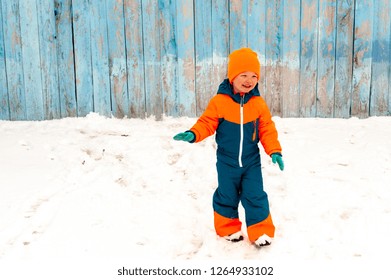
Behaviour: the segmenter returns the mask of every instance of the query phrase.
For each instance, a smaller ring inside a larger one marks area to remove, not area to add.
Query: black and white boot
[[[272,238],[265,234],[264,234],[261,236],[254,242],[256,246],[260,247],[265,246],[267,246],[271,244],[272,240]]]
[[[244,234],[240,231],[237,232],[227,236],[224,236],[225,239],[232,242],[238,242],[243,240],[244,239],[243,235]]]

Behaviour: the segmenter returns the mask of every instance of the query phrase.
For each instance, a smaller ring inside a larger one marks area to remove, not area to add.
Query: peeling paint
[[[299,65],[289,63],[289,65],[285,65],[281,68],[282,84],[282,93],[281,91],[282,99],[282,116],[287,117],[300,117],[300,101],[299,97],[300,91],[299,93],[300,81],[300,71],[299,67],[295,67]]]
[[[327,37],[333,34],[335,30],[335,15],[336,11],[335,2],[332,6],[330,5],[327,6],[324,13],[324,24],[323,28],[325,29]]]
[[[369,20],[365,20],[360,26],[361,27],[356,27],[355,32],[355,37],[358,38],[367,37],[371,37],[372,35],[372,26]]]
[[[318,13],[317,10],[317,1],[310,1],[312,2],[310,6],[306,1],[303,5],[302,10],[302,20],[301,24],[302,28],[304,28],[308,30],[312,30],[316,28],[316,26],[313,26],[313,23],[316,18]]]
[[[231,0],[230,2],[231,12],[238,14],[241,14],[243,7],[243,1],[241,0]]]
[[[16,47],[21,45],[21,39],[20,34],[15,31],[12,34],[12,47],[15,48],[16,48]]]

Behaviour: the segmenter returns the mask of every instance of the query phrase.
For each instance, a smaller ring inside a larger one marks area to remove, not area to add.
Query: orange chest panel
[[[240,124],[241,118],[241,105],[233,100],[232,98],[226,95],[221,94],[216,96],[217,113],[219,119],[224,119],[233,123]],[[249,122],[252,122],[257,119],[261,116],[261,101],[259,97],[252,97],[247,103],[243,104],[243,123],[245,124]]]

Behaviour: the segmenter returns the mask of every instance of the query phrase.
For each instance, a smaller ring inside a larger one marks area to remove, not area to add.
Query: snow
[[[22,275],[21,264],[30,279],[44,279],[43,269],[62,269],[74,274],[81,261],[85,267],[94,267],[95,273],[117,279],[117,269],[135,264],[174,265],[183,263],[210,267],[222,263],[226,265],[266,264],[274,266],[275,275],[292,275],[292,270],[302,276],[307,272],[318,279],[337,268],[348,276],[369,274],[372,278],[376,271],[384,276],[382,263],[391,250],[391,117],[373,117],[366,119],[295,119],[274,117],[283,151],[285,170],[281,171],[262,150],[262,164],[265,189],[269,196],[271,212],[276,228],[276,235],[271,246],[259,249],[249,243],[247,238],[240,243],[232,243],[216,236],[213,226],[212,196],[216,186],[215,154],[216,146],[213,136],[196,145],[172,140],[176,133],[190,129],[196,118],[164,118],[161,122],[153,119],[122,119],[108,118],[91,113],[87,117],[35,122],[23,121],[19,122],[0,121],[0,277],[5,280]],[[245,214],[240,207],[241,218]]]

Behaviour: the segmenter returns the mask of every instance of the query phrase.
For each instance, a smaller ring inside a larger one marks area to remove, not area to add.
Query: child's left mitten
[[[283,171],[284,169],[284,163],[282,157],[283,156],[279,153],[273,153],[271,156],[273,164],[278,163],[280,170]]]

